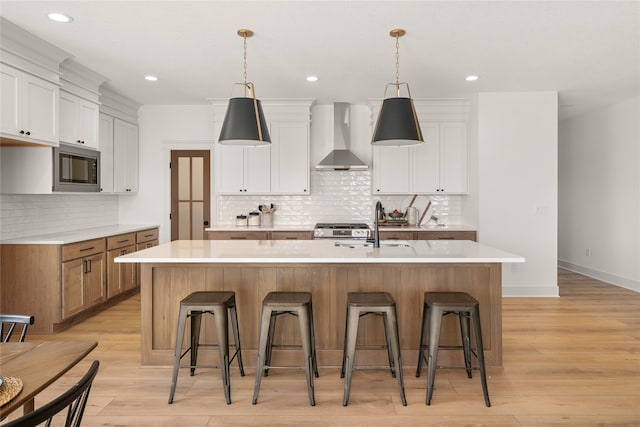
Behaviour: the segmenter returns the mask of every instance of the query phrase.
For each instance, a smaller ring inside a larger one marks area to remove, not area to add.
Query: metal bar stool
[[[312,295],[308,292],[269,292],[263,300],[259,344],[257,362],[256,378],[252,403],[256,405],[258,397],[262,376],[268,376],[269,368],[275,367],[270,365],[273,347],[292,347],[285,345],[275,345],[273,341],[277,317],[284,314],[298,317],[302,346],[304,354],[304,367],[306,374],[308,393],[311,406],[315,406],[313,376],[319,377],[316,357],[312,302]]]
[[[347,306],[346,325],[341,378],[346,377],[344,388],[343,407],[348,405],[353,370],[362,368],[355,367],[354,362],[356,349],[371,348],[386,348],[392,377],[397,377],[400,395],[403,406],[407,405],[405,396],[397,320],[396,303],[392,295],[386,292],[349,292],[347,300]],[[359,322],[360,318],[372,314],[378,315],[383,318],[386,338],[386,345],[380,346],[356,346]]]
[[[233,358],[237,358],[240,374],[244,375],[238,326],[236,305],[234,292],[199,291],[192,293],[180,301],[180,308],[173,367],[172,382],[168,403],[172,404],[176,387],[179,368],[190,368],[190,375],[194,375],[196,367],[207,368],[221,368],[224,391],[227,405],[231,403],[229,366]],[[200,343],[200,334],[202,314],[210,314],[214,315],[218,344]],[[197,365],[198,347],[218,347],[219,353],[220,365]],[[182,353],[182,346],[187,317],[191,317],[190,347]],[[234,338],[234,343],[230,345],[228,337],[228,316],[230,316]],[[190,365],[180,365],[180,359],[190,352]],[[229,358],[229,346],[235,347],[235,353]]]
[[[468,378],[472,378],[472,369],[480,369],[482,386],[486,407],[491,406],[487,387],[478,301],[469,294],[462,292],[425,292],[418,362],[416,377],[420,376],[423,363],[427,363],[428,371],[426,405],[430,405],[433,392],[436,368],[461,368],[459,367],[437,366],[438,348],[451,349],[463,349],[465,366]],[[439,342],[442,318],[450,314],[456,314],[459,318],[462,346],[440,346]],[[476,344],[476,350],[471,349],[470,336],[470,322],[472,320]],[[476,358],[480,367],[472,368],[471,361],[472,353]],[[428,348],[428,357],[426,360],[423,352]],[[425,345],[425,338],[428,333],[428,345]]]

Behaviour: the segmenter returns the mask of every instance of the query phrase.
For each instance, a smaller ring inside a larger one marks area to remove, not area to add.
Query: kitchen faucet
[[[377,202],[375,206],[375,212],[374,233],[374,238],[373,247],[375,248],[379,248],[380,246],[379,229],[379,218],[381,213],[383,209],[381,201],[377,201]]]

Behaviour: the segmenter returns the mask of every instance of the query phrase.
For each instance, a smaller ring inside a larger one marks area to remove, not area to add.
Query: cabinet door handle
[[[24,130],[20,130],[19,133],[21,134],[25,134],[25,131]]]
[[[31,135],[30,131],[28,131],[27,130],[26,135]]]
[[[285,240],[297,240],[297,238],[295,237],[285,237]]]
[[[246,240],[246,237],[242,236],[232,236],[231,235],[230,240]]]
[[[86,260],[87,264],[87,273],[91,273],[92,269],[91,260]]]
[[[96,247],[92,246],[91,247],[85,248],[80,249],[80,252],[83,252],[92,250]]]
[[[88,260],[83,260],[83,274],[86,274],[88,272],[88,268],[87,264]]]
[[[123,240],[119,240],[118,243],[124,243],[129,241],[129,239],[125,239]]]
[[[455,240],[455,238],[453,237],[438,237],[439,240]]]
[[[147,243],[145,247],[145,248],[149,248],[153,247],[152,243]]]
[[[151,237],[154,235],[152,234],[145,234],[144,237]]]

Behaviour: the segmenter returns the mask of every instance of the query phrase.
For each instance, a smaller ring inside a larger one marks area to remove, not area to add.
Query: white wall
[[[624,287],[640,291],[640,98],[636,97],[619,103],[562,121],[559,128],[559,197],[559,262],[561,266]]]
[[[503,265],[503,293],[507,296],[557,296],[557,122],[557,92],[524,92],[520,93],[480,93],[478,97],[478,149],[479,203],[478,210],[479,242],[526,257],[526,264]]]

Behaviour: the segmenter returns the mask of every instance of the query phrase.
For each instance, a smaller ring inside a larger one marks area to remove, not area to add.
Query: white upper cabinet
[[[105,193],[134,194],[138,192],[139,188],[139,131],[137,123],[137,114],[140,104],[113,91],[103,86],[100,90],[99,134],[99,143],[98,147],[101,154],[101,191]]]
[[[99,108],[98,104],[87,100],[65,91],[60,91],[60,141],[73,144],[78,144],[88,148],[98,149]]]
[[[114,118],[105,114],[101,113],[99,115],[99,142],[98,147],[101,154],[100,163],[100,179],[101,191],[107,193],[114,193],[114,187]]]
[[[285,100],[283,101],[263,101],[262,105],[269,127],[271,142],[270,146],[254,147],[239,147],[220,144],[215,144],[215,191],[219,194],[247,195],[252,194],[309,194],[309,129],[311,100]],[[226,109],[227,101],[215,101],[214,106],[214,132],[218,137]]]
[[[0,122],[0,130],[5,137],[16,137],[22,140],[28,140],[54,146],[58,145],[58,105],[59,89],[55,84],[4,64],[0,64],[1,105],[2,111]]]
[[[276,194],[309,194],[309,122],[271,122],[270,133],[272,141],[271,154],[271,193]]]
[[[458,101],[439,101],[425,102],[416,101],[416,107],[425,143],[404,147],[373,147],[373,181],[372,194],[464,194],[468,192],[468,151],[467,130],[468,102]],[[374,108],[374,119],[378,109]]]
[[[114,166],[113,178],[114,192],[128,194],[138,192],[139,154],[138,125],[114,118],[113,139],[113,158]]]

